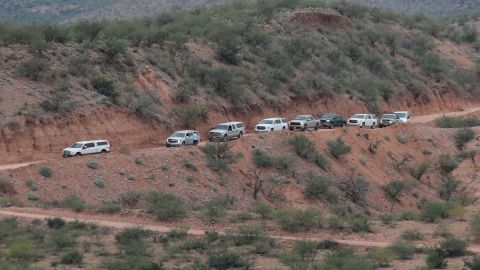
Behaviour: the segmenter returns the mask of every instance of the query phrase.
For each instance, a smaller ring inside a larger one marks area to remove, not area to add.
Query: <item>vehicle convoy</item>
[[[288,124],[285,118],[268,118],[259,122],[255,127],[255,131],[258,132],[269,132],[286,130],[288,128]]]
[[[405,124],[410,122],[410,113],[407,111],[395,111],[397,112],[393,112],[396,113],[398,115],[399,119],[399,123],[401,123]]]
[[[315,119],[312,115],[299,115],[289,122],[289,130],[293,131],[294,130],[300,130],[305,131],[310,128],[315,128],[313,129],[318,130],[320,127],[320,121],[319,119]]]
[[[377,116],[373,114],[356,114],[347,120],[347,125],[354,126],[358,126],[363,128],[366,127],[371,127],[372,129],[376,127],[377,123],[378,123]]]
[[[384,113],[380,118],[379,122],[379,126],[380,128],[390,126],[399,123],[399,116],[395,113]]]
[[[106,153],[111,151],[110,147],[110,143],[106,140],[93,140],[91,141],[80,141],[75,143],[69,147],[64,149],[63,152],[63,157],[78,156],[89,154],[102,153]]]
[[[208,137],[210,141],[220,140],[222,141],[226,141],[230,139],[237,138],[241,138],[245,133],[245,125],[241,122],[228,122],[226,123],[222,123],[213,128],[209,131]]]
[[[346,125],[346,121],[338,114],[334,113],[326,113],[328,114],[324,114],[319,118],[321,127],[327,127],[331,129],[337,127],[342,127]]]
[[[181,130],[183,131],[178,131],[173,133],[170,137],[167,138],[166,142],[166,146],[168,147],[175,146],[196,145],[200,142],[200,135],[198,131],[192,130]]]

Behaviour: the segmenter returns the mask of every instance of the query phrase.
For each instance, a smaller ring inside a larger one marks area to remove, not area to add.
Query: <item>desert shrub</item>
[[[67,113],[73,110],[79,103],[72,99],[70,95],[68,86],[64,86],[57,89],[45,99],[40,103],[40,107],[44,110],[56,113]]]
[[[218,44],[217,46],[216,53],[219,59],[223,62],[229,64],[235,65],[238,63],[238,59],[237,54],[239,50],[237,45],[235,41],[228,39],[226,39]]]
[[[238,162],[239,159],[243,157],[243,153],[239,152],[232,152],[231,147],[229,143],[207,143],[203,148],[202,146],[202,151],[206,154],[207,160],[207,166],[215,171],[229,171],[229,165]]]
[[[449,214],[449,208],[447,203],[439,201],[433,201],[429,202],[425,202],[422,207],[420,217],[423,221],[428,222],[432,222],[432,223],[436,222],[440,219],[443,219],[448,218]]]
[[[273,209],[271,205],[265,202],[257,202],[255,209],[255,212],[263,219],[267,219],[271,218],[273,213]],[[480,230],[480,227],[479,228]]]
[[[370,188],[369,186],[369,182],[364,179],[363,175],[353,173],[353,174],[344,181],[340,187],[345,193],[345,195],[355,203],[360,204],[364,203],[366,198],[367,192],[368,192]]]
[[[9,178],[0,177],[0,193],[5,194],[14,194],[16,193],[14,185]]]
[[[347,225],[348,223],[349,229],[353,232],[372,232],[372,230],[368,221],[368,217],[364,215],[360,214],[354,214],[350,216],[349,216],[347,220]]]
[[[97,77],[92,79],[91,79],[90,83],[96,92],[109,98],[113,101],[119,95],[115,88],[113,81],[107,79],[103,77]]]
[[[327,169],[329,165],[329,161],[318,151],[314,143],[304,135],[295,135],[294,137],[288,140],[288,143],[293,146],[297,154],[298,155],[303,158],[311,161],[316,163],[319,167],[323,169]]]
[[[351,152],[351,147],[346,145],[342,137],[339,137],[335,140],[329,140],[327,141],[327,145],[329,153],[337,159],[339,159],[343,156]]]
[[[36,191],[37,189],[37,184],[35,180],[31,178],[30,178],[26,180],[25,183],[30,189],[32,191]],[[1,191],[1,187],[0,189]]]
[[[61,251],[67,248],[73,247],[76,243],[76,239],[72,233],[65,230],[59,229],[60,230],[55,230],[50,232],[49,238],[49,242],[52,247],[57,251]]]
[[[469,159],[473,162],[475,162],[475,159],[477,151],[475,150],[472,150],[463,152],[457,154],[457,157],[462,160],[466,160]]]
[[[99,46],[99,50],[104,53],[107,57],[107,60],[111,62],[119,55],[125,55],[127,51],[128,42],[125,40],[114,38],[109,38],[105,41],[100,42]]]
[[[97,169],[98,167],[98,163],[94,161],[88,161],[87,166],[88,168],[93,169]]]
[[[480,126],[480,120],[476,118],[466,118],[452,117],[444,116],[442,117],[437,119],[436,122],[436,126],[440,128],[465,128],[469,127]]]
[[[444,251],[440,249],[434,249],[430,251],[429,251],[427,256],[426,259],[426,264],[429,270],[430,269],[441,269],[446,268],[447,264],[444,257]]]
[[[226,270],[231,268],[235,268],[244,267],[248,264],[244,261],[239,254],[229,252],[225,252],[217,255],[215,254],[210,255],[207,260],[207,265],[212,269],[222,270]]]
[[[439,157],[439,166],[442,174],[448,174],[454,171],[458,166],[458,162],[449,154],[444,154]]]
[[[66,223],[65,220],[59,217],[54,217],[56,218],[47,218],[47,226],[52,229],[60,229],[64,227]]]
[[[80,212],[86,209],[86,204],[79,196],[75,195],[70,195],[66,197],[61,201],[60,202],[60,206],[66,208],[73,210],[77,212]]]
[[[51,177],[53,173],[52,169],[48,167],[41,167],[39,170],[39,174],[45,177]]]
[[[33,244],[30,240],[26,239],[22,239],[20,238],[15,240],[11,243],[10,244],[8,248],[9,250],[9,256],[12,258],[19,260],[30,261],[36,258],[38,255],[35,249]]]
[[[187,81],[179,84],[175,91],[175,100],[178,102],[185,102],[189,101],[191,97],[195,95],[197,92],[197,87],[193,81]]]
[[[423,240],[424,237],[422,233],[415,229],[407,229],[401,233],[401,238],[407,241],[416,241]]]
[[[281,227],[286,230],[292,232],[303,231],[307,231],[313,229],[322,227],[322,219],[321,215],[316,209],[310,208],[303,210],[291,208],[284,208],[278,210],[274,213],[274,217]]]
[[[460,150],[463,150],[464,146],[469,142],[475,138],[475,133],[472,129],[466,128],[457,131],[454,136],[455,142],[456,147]]]
[[[411,260],[413,257],[415,253],[415,246],[407,242],[402,241],[398,241],[398,242],[393,243],[389,248],[393,251],[398,259],[403,260]]]
[[[383,187],[383,189],[388,197],[388,198],[392,200],[392,204],[391,211],[393,211],[393,208],[394,204],[398,199],[401,193],[407,189],[407,188],[406,184],[402,181],[398,180],[391,180],[388,184]]]
[[[35,57],[20,64],[16,71],[19,75],[24,76],[34,81],[38,81],[39,80],[41,75],[49,70],[50,64],[47,59],[39,58]]]
[[[243,226],[235,230],[227,232],[227,238],[231,240],[237,246],[247,245],[251,245],[258,241],[269,241],[265,231],[265,227],[256,225],[257,226]]]
[[[317,175],[311,172],[306,176],[308,177],[306,186],[304,191],[307,196],[313,198],[331,200],[335,194],[331,193],[329,189],[330,189],[330,181],[323,176]]]
[[[273,157],[266,152],[260,149],[254,149],[253,151],[253,155],[252,159],[255,165],[258,167],[264,168],[271,167],[274,163]]]
[[[473,238],[475,242],[479,243],[480,241],[480,214],[475,214],[472,218],[469,223],[469,230],[470,234]]]
[[[405,133],[398,132],[396,135],[398,141],[403,144],[407,143],[409,140],[409,139],[408,135],[404,134]]]
[[[417,165],[411,169],[410,173],[415,179],[420,181],[422,177],[423,176],[428,172],[430,168],[430,164],[427,162],[422,162],[422,163]]]
[[[446,64],[438,54],[434,53],[426,53],[420,60],[420,67],[424,73],[433,77],[437,79],[439,79],[443,78],[444,74],[445,73],[447,68]]]
[[[29,191],[27,194],[27,199],[32,201],[36,201],[40,199],[39,195],[36,193],[32,191]]]
[[[124,193],[119,196],[119,201],[120,201],[122,205],[129,207],[135,207],[139,202],[142,197],[143,194],[139,192],[135,191],[127,191],[129,192]]]
[[[146,198],[147,204],[147,212],[156,216],[157,219],[163,221],[177,219],[182,218],[186,215],[186,211],[185,204],[182,198],[170,193],[166,193],[153,191],[148,194]]]
[[[133,181],[137,178],[133,175],[128,175],[127,178],[128,181]]]
[[[318,243],[314,241],[304,240],[298,240],[294,242],[293,252],[299,256],[302,261],[313,261],[318,251]]]
[[[103,213],[113,213],[120,212],[122,209],[122,205],[119,203],[115,201],[108,201],[104,203],[99,207],[99,211]]]
[[[444,250],[446,256],[449,257],[459,257],[464,256],[467,252],[467,242],[464,240],[456,238],[452,236],[447,238],[439,244],[443,251]]]
[[[115,239],[118,247],[120,251],[124,254],[128,256],[143,256],[147,254],[149,248],[149,244],[145,240],[150,234],[150,232],[139,228],[127,228],[115,235]]]
[[[439,190],[438,191],[439,196],[443,199],[447,201],[451,199],[453,195],[457,192],[461,184],[461,182],[451,175],[445,175],[447,176],[442,176],[441,179],[442,184]]]
[[[194,105],[179,105],[173,108],[174,115],[175,114],[178,118],[182,127],[189,127],[193,128],[194,127],[201,121],[205,121],[208,117],[208,112],[205,107]]]
[[[60,262],[61,264],[70,265],[78,265],[82,264],[84,256],[83,257],[83,253],[77,250],[70,250],[62,256]]]
[[[380,221],[381,221],[383,225],[389,225],[393,227],[395,226],[396,218],[393,214],[387,213],[383,213],[378,216],[378,217]]]
[[[417,213],[416,213],[412,211],[405,211],[401,213],[400,214],[399,219],[402,220],[416,220],[418,217]]]
[[[100,188],[104,188],[105,186],[105,181],[103,177],[100,176],[96,178],[94,182],[97,187]]]
[[[231,203],[230,198],[228,197],[218,197],[209,201],[203,206],[202,213],[205,219],[209,220],[210,221],[216,221],[221,219],[225,217],[226,213],[226,211]]]
[[[469,268],[467,269],[474,270],[480,270],[480,258],[476,257],[469,260],[465,260],[464,263],[465,266]]]
[[[327,269],[335,269],[352,270],[357,269],[368,270],[372,270],[376,268],[371,261],[367,257],[355,254],[353,250],[349,249],[338,249],[326,255],[322,263],[322,268]]]
[[[369,257],[375,262],[376,266],[380,267],[381,268],[390,266],[392,261],[395,259],[395,255],[391,249],[387,248],[380,248],[371,253]]]

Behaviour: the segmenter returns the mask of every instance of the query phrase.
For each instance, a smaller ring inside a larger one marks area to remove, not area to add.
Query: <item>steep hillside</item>
[[[450,16],[465,13],[469,13],[478,12],[480,9],[480,0],[353,0],[349,2],[363,4],[390,9],[400,12],[404,12],[412,14],[416,14],[418,13],[432,15]]]
[[[416,18],[345,4],[336,4],[326,8],[324,3],[263,1],[251,4],[239,3],[191,12],[170,12],[153,19],[106,22],[84,22],[69,26],[17,26],[1,23],[0,68],[6,72],[0,73],[1,136],[0,143],[1,158],[9,161],[42,153],[58,153],[66,143],[88,137],[108,137],[117,145],[140,145],[158,143],[174,128],[197,128],[204,132],[217,122],[236,119],[244,121],[251,127],[262,117],[279,114],[291,117],[299,112],[319,114],[329,111],[337,111],[347,116],[356,112],[367,111],[378,113],[389,110],[408,109],[415,113],[421,113],[452,109],[458,110],[477,100],[480,92],[476,62],[478,56],[472,44],[476,44],[476,37],[460,28],[426,18]],[[142,127],[143,133],[128,132],[129,127]],[[122,125],[123,114],[132,124]],[[76,123],[83,123],[80,129]]]

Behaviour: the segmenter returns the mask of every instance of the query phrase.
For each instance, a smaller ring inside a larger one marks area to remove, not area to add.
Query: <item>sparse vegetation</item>
[[[184,201],[179,197],[173,194],[153,191],[146,195],[146,200],[148,203],[147,209],[148,213],[155,215],[158,220],[165,221],[177,219],[182,218],[186,216],[186,209]]]
[[[97,169],[98,167],[98,163],[94,161],[90,161],[87,163],[87,167],[91,169]]]
[[[41,175],[48,178],[52,176],[53,172],[51,168],[47,167],[41,167],[39,170],[40,175]]]
[[[70,195],[66,197],[59,203],[61,207],[67,208],[77,212],[80,212],[86,209],[86,204],[81,198],[76,195]]]
[[[307,231],[313,229],[322,227],[322,219],[321,215],[316,209],[310,208],[303,210],[291,208],[285,208],[277,210],[274,214],[275,219],[283,229],[292,232],[303,231]]]
[[[464,146],[469,142],[475,138],[475,133],[472,129],[466,128],[457,131],[454,136],[455,142],[456,147],[460,150],[463,150]]]
[[[449,207],[447,203],[439,201],[433,201],[429,202],[426,202],[422,207],[420,216],[423,221],[430,222],[436,222],[440,219],[444,219],[448,217],[449,215]]]
[[[466,118],[452,117],[444,116],[442,117],[437,119],[436,122],[436,126],[440,128],[465,128],[469,127],[480,126],[480,120],[476,118]]]
[[[316,163],[319,167],[323,169],[327,169],[330,163],[328,159],[322,154],[318,151],[315,144],[309,139],[303,135],[295,135],[294,137],[288,140],[288,143],[293,146],[297,154],[298,155],[303,158],[311,161]]]
[[[337,159],[339,159],[343,156],[351,152],[351,147],[346,145],[342,137],[339,137],[335,140],[328,140],[327,142],[327,146],[330,154]]]
[[[205,154],[207,158],[207,163],[208,167],[215,171],[229,171],[229,165],[236,163],[239,159],[243,157],[243,153],[239,152],[231,152],[231,147],[229,143],[208,143],[201,149]]]
[[[427,162],[421,162],[423,163],[419,164],[411,169],[410,173],[416,180],[420,181],[425,174],[430,170],[430,164]]]

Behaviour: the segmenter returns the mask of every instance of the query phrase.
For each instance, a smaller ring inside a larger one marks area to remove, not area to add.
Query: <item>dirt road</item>
[[[166,233],[177,227],[168,226],[159,224],[147,224],[140,222],[131,222],[115,221],[97,218],[79,218],[71,217],[75,214],[59,216],[67,221],[79,221],[117,229],[122,229],[135,227],[139,227],[156,232],[162,233]],[[376,247],[374,248],[388,247],[393,243],[394,239],[384,239],[388,241],[377,241],[359,240],[345,239],[332,238],[328,239],[344,245],[360,247]],[[50,215],[38,213],[28,213],[19,210],[28,210],[26,209],[16,209],[0,208],[0,216],[9,217],[14,217],[28,219],[42,219],[60,217],[57,215]],[[276,235],[269,235],[272,239],[291,241],[301,240],[322,241],[326,239],[313,236],[300,237]],[[188,234],[192,236],[203,236],[207,230],[195,228],[190,228]],[[476,253],[480,253],[480,246],[469,246],[469,251]],[[431,245],[431,243],[426,243],[418,242],[414,244],[418,247],[422,247]],[[226,232],[217,230],[218,233],[223,234]],[[38,209],[33,209],[36,211],[42,211]]]

